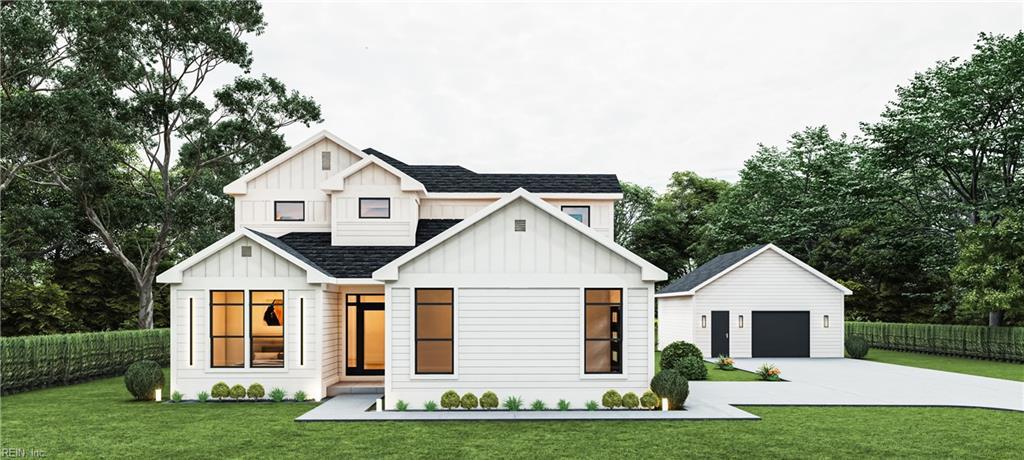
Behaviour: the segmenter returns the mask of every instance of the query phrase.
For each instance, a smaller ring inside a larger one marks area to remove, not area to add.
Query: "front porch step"
[[[382,383],[371,382],[355,384],[337,384],[327,387],[327,396],[331,397],[343,394],[383,394],[384,388]]]

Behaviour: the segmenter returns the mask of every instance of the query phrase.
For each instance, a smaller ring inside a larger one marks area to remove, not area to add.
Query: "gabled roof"
[[[390,164],[375,156],[368,156],[353,164],[321,183],[320,188],[327,191],[344,190],[344,179],[371,165],[376,165],[387,171],[400,179],[400,188],[404,191],[421,191],[426,192],[424,185],[406,173]]]
[[[254,232],[261,237],[298,258],[306,261],[313,266],[332,277],[342,279],[369,279],[374,271],[416,247],[414,246],[332,246],[330,232],[295,232],[276,237]],[[416,245],[420,245],[458,223],[458,219],[420,219],[417,226]]]
[[[223,192],[229,195],[247,194],[247,182],[253,180],[309,148],[319,142],[325,139],[330,140],[361,158],[365,158],[367,154],[363,152],[358,148],[331,133],[326,130],[323,130],[318,133],[305,140],[300,143],[233,181],[223,188]]]
[[[434,238],[406,253],[377,270],[373,272],[373,278],[382,281],[397,280],[400,267],[422,255],[431,249],[440,245],[475,224],[515,201],[522,199],[588,237],[597,243],[640,267],[641,271],[641,279],[645,281],[661,281],[666,279],[667,275],[664,271],[609,239],[599,234],[591,228],[562,212],[527,190],[519,188],[508,195],[492,203],[476,213],[471,217],[462,221],[441,233]]]
[[[429,192],[438,193],[509,193],[519,188],[527,189],[532,193],[600,193],[621,194],[622,192],[617,176],[613,174],[504,174],[477,173],[461,166],[449,165],[410,165],[369,147],[364,153],[377,157],[421,182]]]
[[[693,295],[696,291],[716,280],[767,250],[771,250],[779,254],[847,295],[852,295],[852,291],[774,245],[769,243],[749,247],[717,256],[708,262],[698,267],[689,273],[673,281],[658,291],[655,297],[667,297]]]

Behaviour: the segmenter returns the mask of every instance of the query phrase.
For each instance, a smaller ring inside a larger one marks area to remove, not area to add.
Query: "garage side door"
[[[809,311],[752,311],[752,357],[810,357],[810,324]]]

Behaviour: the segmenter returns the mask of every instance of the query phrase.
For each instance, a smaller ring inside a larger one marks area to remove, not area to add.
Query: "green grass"
[[[759,377],[754,373],[738,369],[729,371],[718,369],[714,363],[705,361],[705,366],[708,370],[708,381],[761,381]],[[661,351],[655,351],[655,372],[661,371]]]
[[[878,349],[871,348],[866,356],[867,360],[885,363],[953,372],[1018,381],[1024,381],[1024,364],[1020,364],[946,356]]]
[[[2,397],[0,447],[43,450],[49,458],[111,456],[125,457],[207,458],[328,457],[336,458],[425,457],[491,458],[612,457],[677,458],[691,456],[724,457],[956,457],[1001,458],[1017,456],[1024,448],[1024,437],[1011,427],[1024,425],[1024,414],[1004,411],[947,408],[751,407],[746,409],[764,418],[760,421],[453,422],[296,423],[293,418],[315,406],[311,403],[224,404],[164,404],[130,401],[119,377],[66,387],[47,389]]]

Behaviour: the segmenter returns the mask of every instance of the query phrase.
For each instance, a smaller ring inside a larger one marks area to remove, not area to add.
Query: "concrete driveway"
[[[767,358],[735,359],[737,368],[753,371],[765,362],[774,363],[782,372],[782,378],[789,382],[691,382],[691,399],[707,404],[760,405],[883,405],[906,406],[951,406],[976,407],[1024,411],[1024,383],[1007,380],[851,359]]]

